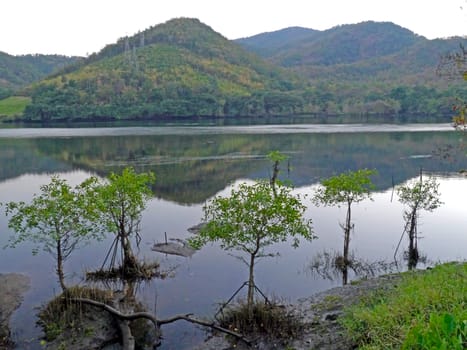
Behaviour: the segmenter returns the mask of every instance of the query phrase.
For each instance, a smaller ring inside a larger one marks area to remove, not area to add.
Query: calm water
[[[139,286],[138,297],[161,318],[180,313],[193,313],[197,316],[211,316],[219,303],[225,300],[247,279],[247,267],[215,246],[207,246],[190,258],[169,256],[151,251],[152,243],[164,241],[164,231],[171,238],[187,238],[190,234],[186,229],[200,222],[203,204],[214,195],[228,193],[232,184],[270,176],[270,167],[265,155],[272,150],[278,150],[290,156],[290,161],[282,166],[282,177],[292,180],[298,192],[311,195],[319,179],[350,169],[375,168],[380,173],[374,180],[378,188],[373,197],[374,201],[365,201],[354,207],[353,216],[355,229],[350,246],[356,256],[368,261],[391,260],[403,229],[402,208],[392,190],[393,186],[417,177],[421,169],[436,176],[440,183],[444,205],[433,213],[421,212],[419,248],[431,262],[465,259],[467,217],[462,200],[467,197],[467,180],[457,172],[467,168],[463,135],[452,131],[448,124],[407,125],[345,125],[191,126],[55,129],[0,129],[0,202],[30,200],[41,184],[48,183],[52,174],[57,174],[75,184],[92,174],[102,176],[130,165],[141,171],[153,170],[156,174],[155,199],[150,202],[142,222],[141,257],[159,260],[163,268],[173,270],[173,277]],[[310,243],[305,242],[295,251],[287,243],[271,247],[271,252],[280,252],[280,257],[261,260],[256,269],[256,282],[265,293],[291,301],[340,284],[340,279],[328,280],[311,273],[309,266],[314,256],[323,251],[340,250],[343,244],[339,224],[345,217],[344,209],[315,207],[308,201],[307,215],[313,219],[315,232],[320,238]],[[0,273],[17,272],[28,274],[32,280],[32,287],[12,321],[13,331],[21,349],[39,349],[37,339],[39,332],[35,327],[34,309],[60,291],[55,277],[52,258],[45,254],[32,257],[30,246],[26,243],[15,249],[2,250],[0,254]],[[82,282],[84,271],[99,267],[110,244],[109,240],[84,247],[75,253],[66,266],[69,281]],[[189,324],[177,323],[163,329],[164,337],[163,349],[187,349],[203,340],[204,333]],[[4,246],[10,234],[5,217],[0,215],[0,245]]]

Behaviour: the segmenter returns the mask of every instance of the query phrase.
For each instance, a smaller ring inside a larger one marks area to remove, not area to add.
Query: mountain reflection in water
[[[467,168],[463,134],[453,131],[448,124],[399,125],[302,125],[203,127],[186,126],[64,129],[0,129],[0,202],[30,200],[41,184],[48,183],[51,175],[56,174],[76,184],[92,174],[103,176],[131,165],[138,171],[155,171],[154,198],[143,215],[141,256],[160,259],[162,268],[175,270],[173,278],[146,284],[136,294],[152,310],[156,304],[159,318],[192,311],[197,316],[211,316],[219,303],[229,297],[246,278],[244,266],[216,246],[208,246],[188,258],[151,251],[154,244],[165,241],[164,232],[172,239],[186,239],[191,235],[187,229],[201,222],[203,204],[216,194],[228,195],[231,184],[271,176],[271,168],[266,156],[271,150],[277,150],[289,156],[289,163],[282,164],[281,178],[293,181],[298,193],[312,195],[315,184],[321,179],[344,171],[362,168],[376,169],[379,175],[373,179],[379,189],[373,194],[374,201],[365,201],[356,206],[352,215],[356,226],[351,245],[355,256],[369,262],[385,260],[390,261],[403,229],[402,207],[392,193],[392,187],[418,176],[421,167],[428,174],[434,174],[439,180],[444,205],[432,213],[422,213],[419,246],[431,262],[465,259],[467,217],[462,200],[467,197],[467,180],[457,171]],[[323,279],[310,273],[308,268],[314,255],[320,252],[341,250],[342,236],[339,221],[344,215],[343,209],[315,207],[309,201],[306,216],[312,218],[319,240],[302,244],[296,251],[287,243],[272,246],[272,252],[280,252],[280,257],[265,260],[258,265],[257,282],[262,291],[291,301],[334,286],[341,282]],[[33,309],[57,293],[58,286],[53,273],[53,263],[47,255],[31,256],[31,245],[26,243],[17,248],[2,251],[0,258],[0,272],[22,272],[31,276],[33,288],[12,320],[13,330],[21,348],[41,349],[37,341],[27,344],[22,340],[38,337]],[[82,282],[84,271],[98,267],[109,245],[108,240],[79,249],[66,266],[69,281]],[[191,325],[179,324],[165,329],[162,349],[189,349],[193,343],[202,341],[204,334]],[[5,216],[0,215],[0,245],[4,246],[10,234]]]

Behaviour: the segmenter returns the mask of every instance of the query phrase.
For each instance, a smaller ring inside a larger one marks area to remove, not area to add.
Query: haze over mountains
[[[32,102],[24,111],[24,119],[34,121],[125,119],[149,119],[174,116],[193,117],[213,116],[217,117],[289,115],[298,114],[430,114],[449,113],[452,98],[466,95],[465,83],[448,81],[436,75],[436,69],[441,55],[458,50],[465,38],[428,40],[392,23],[365,22],[351,25],[343,25],[324,31],[295,27],[232,41],[228,40],[197,19],[179,18],[153,27],[129,37],[123,38],[85,59],[63,58],[55,64],[61,69],[50,75],[50,71],[41,70],[42,76],[30,74],[31,78],[13,82],[11,78],[28,69],[38,69],[29,61],[26,67],[19,57],[0,55],[0,67],[4,67],[4,62],[17,61],[17,66],[8,63],[7,69],[0,69],[0,85],[5,89],[20,89],[20,93],[32,96]],[[64,63],[71,63],[62,69]]]

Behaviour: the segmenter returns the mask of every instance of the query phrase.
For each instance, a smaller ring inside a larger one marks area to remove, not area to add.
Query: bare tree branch
[[[88,298],[73,298],[69,300],[78,303],[82,303],[98,307],[105,310],[121,320],[125,320],[130,321],[142,318],[147,319],[152,322],[155,328],[159,329],[161,325],[172,323],[179,320],[184,320],[188,322],[211,328],[234,337],[248,345],[252,343],[242,335],[238,333],[216,325],[212,322],[209,322],[190,317],[192,314],[181,315],[177,315],[167,319],[158,320],[153,314],[146,312],[138,312],[130,314],[124,314],[111,306]]]

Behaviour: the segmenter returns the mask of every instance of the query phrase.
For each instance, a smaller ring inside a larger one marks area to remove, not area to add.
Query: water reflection
[[[202,216],[202,204],[214,195],[225,195],[231,184],[247,178],[268,178],[271,170],[266,155],[272,150],[278,150],[290,156],[290,173],[282,175],[295,182],[297,193],[311,195],[318,180],[350,169],[367,168],[379,170],[379,177],[374,179],[379,189],[373,196],[374,200],[361,202],[353,210],[358,233],[351,239],[354,255],[365,262],[391,261],[403,227],[403,206],[395,200],[391,201],[392,186],[418,176],[420,167],[438,175],[444,205],[434,212],[425,214],[419,235],[425,238],[418,242],[418,248],[433,262],[465,259],[467,217],[463,203],[467,195],[467,179],[457,174],[458,170],[467,168],[462,136],[454,132],[421,131],[416,133],[402,132],[372,133],[304,133],[224,134],[148,135],[80,136],[40,138],[0,138],[0,202],[29,200],[40,184],[49,183],[52,173],[64,177],[73,185],[96,173],[103,176],[131,164],[139,170],[155,172],[157,178],[154,192],[157,197],[149,203],[141,222],[144,238],[141,244],[140,259],[153,260],[156,256],[163,271],[177,266],[176,276],[144,285],[136,293],[139,301],[160,317],[189,313],[209,317],[215,313],[219,302],[224,300],[247,278],[245,269],[216,245],[208,246],[189,258],[157,253],[151,250],[155,242],[165,242],[164,231],[171,238],[186,240],[191,234],[186,229],[199,223]],[[335,222],[346,214],[339,208],[316,208],[308,201],[307,217],[312,218],[318,239],[295,250],[286,242],[277,246],[282,256],[257,266],[257,283],[267,295],[275,295],[292,301],[341,284],[341,279],[331,280],[309,275],[307,268],[316,254],[325,251],[331,252],[341,250],[342,232]],[[2,250],[0,254],[0,272],[21,272],[31,276],[32,288],[11,322],[21,349],[41,349],[40,343],[26,344],[23,339],[37,339],[41,331],[34,328],[36,319],[32,310],[57,294],[58,288],[48,256],[31,257],[31,247],[26,244],[13,250]],[[112,243],[111,238],[85,247],[69,261],[66,267],[71,281],[83,284],[84,271],[97,268],[103,263],[100,259]],[[188,324],[178,324],[164,327],[164,343],[160,349],[188,349],[203,340],[205,333]],[[10,233],[5,218],[0,215],[0,246],[4,246]],[[426,267],[420,260],[418,267]],[[355,278],[352,271],[348,279]]]
[[[343,261],[341,253],[334,251],[328,251],[324,251],[316,254],[307,267],[311,273],[328,280],[335,281],[339,280],[342,281],[342,285],[346,285],[349,281],[350,278],[355,279],[370,278],[382,274],[400,271],[399,266],[401,265],[394,261],[385,261],[387,260],[371,261],[367,260],[361,257],[360,258],[356,256],[355,251],[349,254],[347,262]]]
[[[326,133],[311,132],[301,126],[270,126],[232,129],[228,128],[171,128],[177,131],[172,133],[161,127],[159,133],[152,133],[143,128],[118,129],[115,133],[76,129],[54,129],[50,136],[40,128],[35,135],[27,138],[15,137],[14,129],[1,130],[10,137],[0,137],[0,181],[29,173],[46,173],[68,171],[79,169],[106,176],[110,171],[118,172],[126,166],[131,165],[139,171],[154,171],[157,177],[154,192],[158,197],[184,204],[203,203],[229,183],[241,178],[269,178],[266,155],[273,149],[290,156],[290,180],[297,186],[309,185],[321,179],[341,172],[363,168],[376,169],[380,175],[373,180],[381,191],[417,175],[420,167],[432,172],[453,172],[465,168],[465,157],[462,137],[452,131],[424,131],[424,127],[415,132],[403,131],[408,127],[397,126],[398,130],[372,126],[371,130],[379,132],[364,132],[360,129],[349,132],[342,128],[335,132],[325,125]]]

